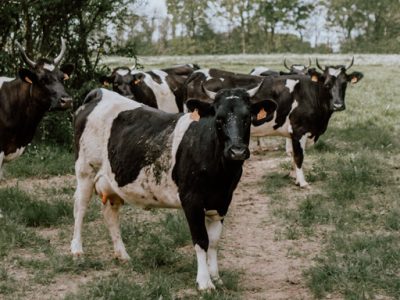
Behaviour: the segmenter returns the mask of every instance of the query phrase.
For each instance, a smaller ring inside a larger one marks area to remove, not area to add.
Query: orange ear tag
[[[357,77],[354,77],[351,79],[351,83],[354,84],[358,82],[358,81]]]
[[[135,85],[141,82],[139,81],[141,80],[135,80],[134,83]]]
[[[318,77],[315,75],[314,74],[311,78],[312,81],[314,82],[318,82]]]
[[[257,120],[261,120],[266,118],[267,114],[267,113],[264,108],[261,108],[257,115]]]
[[[196,109],[191,113],[190,118],[195,121],[199,121],[200,117],[199,113],[198,115],[198,110]]]
[[[24,80],[29,83],[32,84],[32,81],[27,77],[25,77]]]
[[[70,78],[68,74],[64,73],[64,81],[69,79]]]

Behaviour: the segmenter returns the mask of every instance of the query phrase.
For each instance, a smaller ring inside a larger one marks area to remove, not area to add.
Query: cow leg
[[[286,152],[289,157],[292,157],[293,155],[293,151],[292,140],[290,138],[286,138]]]
[[[0,156],[0,182],[3,178],[3,170],[2,166],[3,168],[4,156],[5,156],[3,151],[2,153],[1,151]]]
[[[124,244],[121,237],[120,228],[119,213],[120,203],[119,201],[112,204],[108,201],[102,208],[103,215],[106,222],[108,226],[113,243],[114,247],[114,253],[115,257],[121,260],[129,260],[130,258],[126,251]]]
[[[82,255],[83,253],[81,235],[83,219],[89,203],[93,190],[93,180],[88,176],[81,176],[77,174],[77,187],[74,196],[75,200],[74,207],[74,220],[75,218],[73,238],[71,244],[71,251],[73,255],[78,256]]]
[[[302,147],[301,139],[299,140],[293,137],[292,136],[293,154],[294,164],[296,175],[296,182],[300,187],[305,188],[309,186],[305,179],[305,177],[303,172],[302,165],[304,158],[304,150]],[[305,137],[304,135],[303,138]]]
[[[205,290],[216,289],[211,280],[211,279],[207,263],[207,253],[209,242],[207,231],[205,223],[205,215],[202,203],[197,199],[192,198],[188,200],[191,202],[187,205],[182,204],[187,219],[196,253],[197,259],[197,275],[196,280],[199,291]],[[196,202],[198,201],[198,205]]]
[[[221,235],[222,229],[222,221],[218,220],[218,221],[211,220],[208,218],[206,218],[206,227],[209,240],[209,247],[207,252],[208,266],[209,272],[213,281],[219,284],[222,284],[222,281],[219,276],[218,264],[217,255],[217,248],[219,240]]]

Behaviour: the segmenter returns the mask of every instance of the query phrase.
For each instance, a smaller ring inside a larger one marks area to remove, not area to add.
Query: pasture
[[[400,192],[399,136],[400,130],[400,87],[397,83],[399,56],[355,56],[355,63],[352,69],[363,72],[365,77],[360,83],[347,89],[346,111],[334,113],[327,131],[313,147],[307,149],[304,168],[307,180],[311,185],[311,189],[300,189],[288,175],[291,166],[290,159],[284,152],[284,138],[264,138],[261,151],[253,140],[251,158],[244,164],[244,172],[227,216],[219,248],[221,273],[224,286],[211,293],[199,295],[195,289],[196,260],[183,212],[172,210],[142,210],[127,205],[122,208],[122,235],[132,260],[126,264],[113,259],[112,243],[100,212],[101,202],[97,197],[92,199],[83,229],[85,257],[76,260],[72,259],[69,248],[73,229],[73,196],[75,184],[73,172],[74,154],[67,149],[56,148],[41,144],[31,145],[23,156],[5,166],[5,180],[0,183],[0,299],[199,299],[254,299],[392,299],[400,296],[400,205],[398,200]],[[202,67],[214,67],[239,72],[247,73],[258,64],[281,70],[283,55],[237,56],[220,57],[203,56],[195,57],[144,57],[140,62],[148,69],[168,66],[179,63],[197,63]],[[323,56],[320,61],[345,64],[349,62],[350,56]],[[110,57],[102,63],[112,66],[133,64],[127,59]],[[294,62],[307,61],[308,56],[287,56]]]

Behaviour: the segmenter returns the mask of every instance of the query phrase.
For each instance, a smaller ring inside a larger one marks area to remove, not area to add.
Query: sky
[[[326,12],[323,8],[322,10],[315,14],[310,18],[308,26],[309,30],[305,36],[305,39],[310,42],[313,47],[317,43],[330,43],[334,51],[339,51],[339,34],[335,28],[329,29],[325,28]],[[167,16],[167,9],[165,0],[138,0],[141,2],[137,8],[135,13],[142,16],[155,16],[161,20]],[[215,24],[212,24],[215,29],[219,28],[221,32],[227,29],[227,27],[225,27],[223,18],[213,18]],[[157,37],[157,33],[155,33],[154,37]],[[313,1],[311,0],[303,0],[306,1]]]

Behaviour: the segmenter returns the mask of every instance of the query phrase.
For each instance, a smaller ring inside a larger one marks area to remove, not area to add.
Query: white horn
[[[61,37],[61,43],[62,43],[61,47],[61,51],[59,55],[54,59],[54,64],[57,65],[59,64],[65,53],[66,49],[65,39]]]
[[[33,68],[35,68],[36,64],[36,62],[35,62],[28,57],[24,49],[18,41],[17,42],[16,40],[15,45],[18,47],[23,59],[25,62],[26,63]]]
[[[250,90],[247,90],[248,95],[249,93],[250,98],[252,97],[257,93],[263,82],[262,80],[261,83],[254,88]]]
[[[203,83],[202,84],[202,88],[203,90],[210,99],[215,100],[215,98],[217,94],[216,92],[213,92],[209,90],[206,88],[205,87]]]

